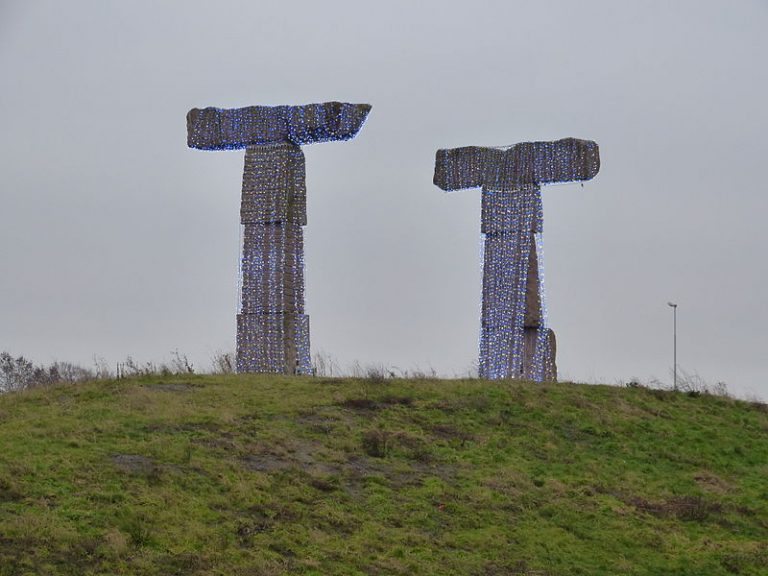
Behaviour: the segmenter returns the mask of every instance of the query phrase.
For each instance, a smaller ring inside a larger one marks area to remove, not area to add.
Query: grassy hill
[[[0,575],[52,574],[263,575],[292,574],[655,575],[768,574],[768,412],[765,405],[712,396],[598,386],[477,381],[316,379],[261,376],[189,376],[101,382],[13,393],[0,397]]]

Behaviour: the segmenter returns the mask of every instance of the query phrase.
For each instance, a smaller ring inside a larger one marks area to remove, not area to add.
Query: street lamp
[[[673,386],[674,390],[677,390],[677,380],[676,376],[677,372],[676,351],[676,313],[677,305],[676,303],[668,302],[667,305],[673,308],[673,374],[674,382]]]

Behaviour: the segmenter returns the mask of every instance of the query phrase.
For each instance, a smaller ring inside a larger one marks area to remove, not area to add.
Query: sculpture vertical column
[[[311,374],[309,347],[309,318],[304,309],[304,282],[303,227],[306,223],[305,157],[299,146],[291,143],[246,147],[241,206],[242,241],[240,309],[237,318],[237,366],[239,372],[265,372]]]
[[[536,236],[542,229],[542,209],[540,189],[537,185],[529,185],[517,190],[484,190],[482,197],[481,231],[484,236],[483,265],[483,294],[481,320],[479,376],[487,379],[520,378],[539,381],[556,379],[554,356],[549,344],[554,344],[554,334],[544,325],[543,298],[539,277]]]
[[[237,316],[237,372],[266,372],[290,374],[307,374],[311,372],[309,340],[309,318],[304,309],[304,273],[303,226],[307,223],[304,155],[300,146],[311,143],[352,139],[357,134],[371,109],[370,105],[331,102],[299,106],[257,106],[227,110],[215,108],[193,109],[187,114],[188,146],[208,150],[246,148],[241,207],[242,247],[240,266],[240,303]]]

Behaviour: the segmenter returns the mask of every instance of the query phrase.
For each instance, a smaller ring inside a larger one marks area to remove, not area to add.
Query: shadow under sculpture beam
[[[555,336],[547,323],[544,289],[542,232],[543,228],[543,212],[540,188],[542,184],[590,180],[600,171],[599,147],[592,141],[567,138],[556,141],[520,143],[509,147],[466,147],[437,151],[434,184],[446,191],[479,187],[482,191],[481,231],[484,237],[482,310],[479,361],[479,377],[490,379],[519,378],[537,381],[555,381],[557,377]]]
[[[237,318],[237,341],[236,362],[238,372],[260,372],[294,374],[311,374],[309,335],[309,319],[304,307],[304,274],[303,227],[307,222],[306,211],[305,160],[301,145],[351,139],[359,132],[371,108],[369,104],[329,103],[298,106],[254,106],[236,109],[207,108],[190,110],[187,116],[188,147],[206,150],[225,150],[245,148],[245,155],[240,216],[242,228],[242,248],[240,264],[240,302]]]

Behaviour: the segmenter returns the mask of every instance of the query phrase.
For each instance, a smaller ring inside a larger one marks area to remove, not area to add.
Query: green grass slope
[[[251,376],[195,376],[104,382],[15,393],[0,397],[0,576],[50,574],[263,575],[292,574],[655,575],[768,574],[768,413],[763,405],[710,396],[599,386],[471,381],[376,381]]]

